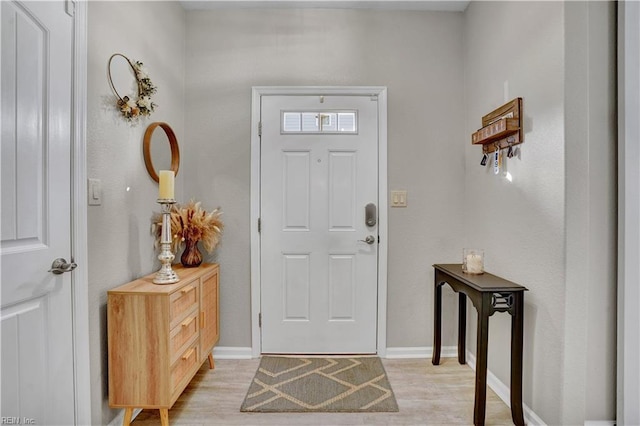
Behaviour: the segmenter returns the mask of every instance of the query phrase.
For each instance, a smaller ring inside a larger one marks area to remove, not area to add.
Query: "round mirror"
[[[167,123],[161,122],[154,122],[149,125],[145,132],[143,146],[144,159],[147,170],[152,179],[159,183],[158,170],[172,170],[177,177],[179,167],[180,159],[179,149],[177,139],[172,129]],[[164,135],[160,132],[153,132],[158,126],[164,130]]]

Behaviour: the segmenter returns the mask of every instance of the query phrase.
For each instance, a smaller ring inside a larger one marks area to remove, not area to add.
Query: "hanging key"
[[[480,163],[482,166],[486,166],[488,159],[488,155],[485,153],[482,158]]]
[[[514,150],[512,146],[510,145],[509,145],[507,153],[507,157],[510,158],[512,158],[514,154]]]

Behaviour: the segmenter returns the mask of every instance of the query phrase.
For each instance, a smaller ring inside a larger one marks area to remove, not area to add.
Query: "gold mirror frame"
[[[154,130],[159,126],[163,129],[169,141],[171,152],[171,169],[177,177],[180,163],[180,158],[178,142],[174,132],[168,123],[162,122],[153,122],[146,129],[143,142],[143,150],[145,165],[148,172],[152,179],[159,183],[159,176],[153,165],[151,154],[151,141]]]

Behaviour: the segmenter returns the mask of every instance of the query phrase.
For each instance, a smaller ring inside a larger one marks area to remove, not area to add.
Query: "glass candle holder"
[[[463,255],[462,272],[470,274],[480,274],[484,273],[484,250],[480,249],[473,249],[463,248]]]

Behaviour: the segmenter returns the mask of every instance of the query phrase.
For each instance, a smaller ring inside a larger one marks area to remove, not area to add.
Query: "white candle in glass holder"
[[[158,198],[161,199],[171,200],[174,199],[174,172],[170,170],[159,170],[159,194]]]
[[[483,260],[481,255],[477,254],[468,254],[466,258],[466,267],[467,273],[478,274],[483,273]]]

